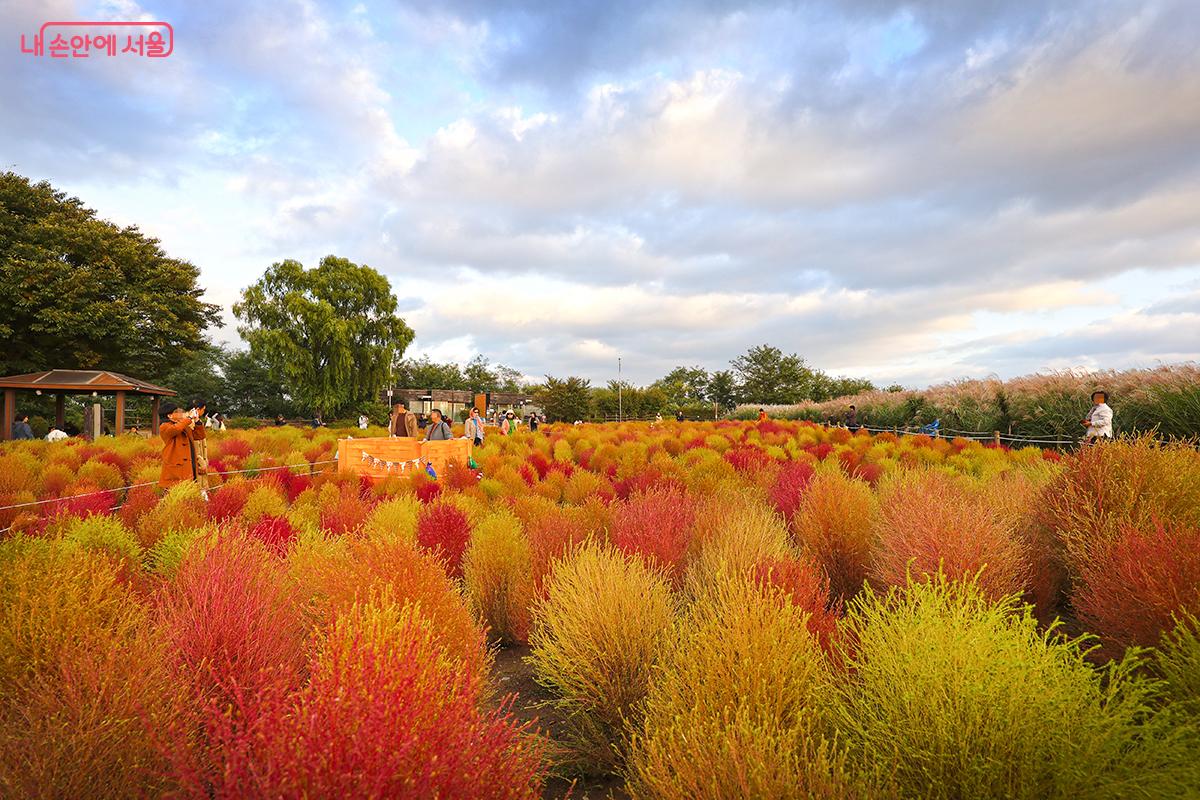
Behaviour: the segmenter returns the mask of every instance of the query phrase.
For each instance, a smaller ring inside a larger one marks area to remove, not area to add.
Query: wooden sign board
[[[376,478],[384,478],[390,475],[406,475],[416,468],[424,471],[426,463],[431,463],[435,471],[441,476],[452,460],[466,466],[471,456],[473,444],[470,440],[461,439],[427,442],[405,437],[379,437],[342,439],[338,441],[338,470]],[[404,466],[395,466],[389,471],[385,465],[377,466],[382,461]],[[420,463],[412,463],[418,459]]]

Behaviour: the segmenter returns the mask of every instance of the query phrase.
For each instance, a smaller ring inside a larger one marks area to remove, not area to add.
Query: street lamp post
[[[623,391],[621,376],[621,358],[618,356],[618,423],[623,420]]]

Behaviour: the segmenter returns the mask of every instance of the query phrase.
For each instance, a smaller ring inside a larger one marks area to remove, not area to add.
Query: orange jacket
[[[168,420],[160,423],[159,434],[164,442],[159,486],[166,487],[185,480],[194,480],[196,476],[196,467],[194,445],[194,435],[192,427],[187,421],[179,422]]]

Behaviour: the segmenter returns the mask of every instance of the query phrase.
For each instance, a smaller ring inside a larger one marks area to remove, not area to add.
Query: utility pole
[[[621,357],[618,357],[618,422],[621,422],[623,418],[623,398],[621,372]]]

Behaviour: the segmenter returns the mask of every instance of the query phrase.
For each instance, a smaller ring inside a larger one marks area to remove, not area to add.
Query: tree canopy
[[[400,359],[394,368],[392,381],[395,386],[406,388],[445,389],[468,390],[479,392],[521,392],[525,387],[520,371],[502,364],[493,365],[484,355],[476,354],[464,368],[453,362],[440,363],[432,361],[427,355],[416,359]]]
[[[547,375],[545,383],[538,387],[533,394],[534,401],[541,406],[549,421],[563,421],[586,420],[590,418],[592,413],[592,393],[590,387],[590,381],[577,377],[562,379]]]
[[[234,305],[234,313],[243,324],[237,328],[255,355],[284,383],[293,399],[306,409],[330,415],[370,402],[388,379],[389,368],[412,340],[413,332],[396,313],[397,302],[386,277],[370,267],[331,255],[324,257],[316,268],[306,270],[298,261],[286,260],[272,265],[258,282],[243,291],[241,301]]]
[[[36,184],[13,172],[0,173],[0,313],[0,374],[29,372],[52,368],[109,369],[157,380],[182,361],[203,348],[206,328],[220,325],[219,307],[202,301],[203,289],[198,286],[198,269],[190,263],[167,256],[156,239],[146,237],[134,226],[122,228],[96,217],[95,212],[44,181]]]

